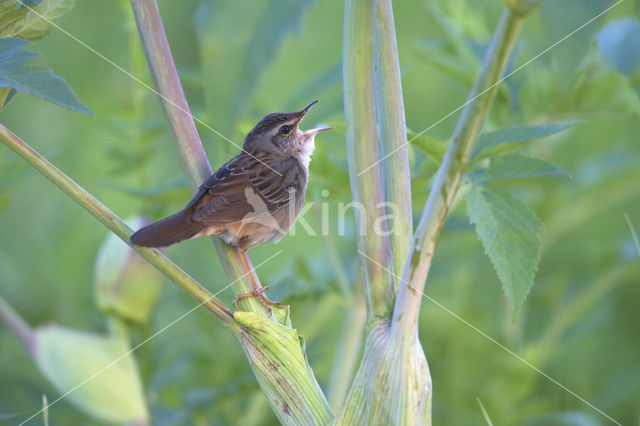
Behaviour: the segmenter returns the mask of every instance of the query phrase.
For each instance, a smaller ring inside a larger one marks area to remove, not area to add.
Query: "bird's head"
[[[267,115],[259,121],[256,125],[247,135],[245,139],[244,146],[246,147],[250,146],[268,149],[275,149],[281,151],[285,154],[303,158],[307,161],[314,149],[314,139],[316,134],[321,131],[332,129],[334,127],[327,127],[319,128],[303,131],[299,129],[299,125],[303,118],[312,106],[319,101],[314,101],[302,110],[296,112],[282,113],[272,113]]]

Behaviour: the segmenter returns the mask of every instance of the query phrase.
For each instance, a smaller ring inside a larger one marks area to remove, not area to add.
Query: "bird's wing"
[[[253,157],[243,153],[224,165],[203,184],[197,194],[187,207],[193,211],[192,220],[203,223],[208,226],[238,223],[256,216],[267,215],[293,201],[292,195],[297,193],[299,177],[303,171],[297,160],[292,157],[284,158],[278,158],[268,153],[262,153]],[[265,162],[270,168],[259,162]]]

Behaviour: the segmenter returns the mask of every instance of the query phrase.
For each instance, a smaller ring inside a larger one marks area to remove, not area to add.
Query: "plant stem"
[[[384,175],[385,195],[386,201],[391,208],[391,216],[388,223],[393,260],[394,272],[399,274],[405,264],[410,250],[413,233],[410,168],[400,70],[394,21],[391,0],[377,0],[375,7],[374,32],[374,73],[377,113],[380,137],[380,156],[385,159],[381,162]]]
[[[131,4],[155,85],[161,95],[161,101],[179,150],[179,157],[188,182],[193,192],[197,191],[199,185],[207,179],[212,173],[206,154],[200,140],[176,70],[157,5],[155,0],[132,0]]]
[[[67,194],[127,244],[132,231],[124,222],[83,188],[68,177],[37,152],[2,125],[0,123],[0,138],[3,142]],[[209,310],[234,332],[239,332],[239,327],[233,320],[231,313],[226,306],[158,250],[142,248],[135,246],[130,246],[162,273],[182,288]]]
[[[131,0],[131,4],[154,82],[158,91],[177,146],[182,167],[192,192],[196,193],[200,185],[213,173],[196,129],[172,56],[156,0]],[[259,279],[253,270],[244,268],[240,255],[236,249],[225,244],[221,239],[213,237],[213,242],[218,256],[228,278],[235,283],[232,287],[236,296],[253,292],[252,280],[259,284]],[[270,317],[268,310],[255,298],[251,297],[240,302],[243,309]]]
[[[361,256],[359,261],[369,324],[390,317],[395,293],[395,281],[393,275],[387,271],[393,268],[389,238],[386,235],[387,225],[385,216],[384,191],[379,163],[372,167],[365,174],[360,172],[376,163],[379,157],[373,72],[373,24],[374,0],[347,0],[345,7],[343,71],[346,132],[349,168],[352,196],[355,206],[354,211],[359,250],[377,262],[372,262]]]
[[[486,54],[482,68],[473,88],[468,101],[457,124],[445,157],[437,173],[413,241],[409,259],[404,269],[403,278],[394,309],[393,326],[399,327],[407,338],[406,343],[410,344],[411,336],[417,335],[417,322],[424,287],[435,248],[471,153],[489,110],[505,66],[514,47],[523,22],[523,15],[517,15],[507,8],[503,13]]]
[[[34,331],[31,327],[13,308],[13,307],[0,296],[0,318],[22,343],[27,350],[32,354],[35,348],[35,335]]]

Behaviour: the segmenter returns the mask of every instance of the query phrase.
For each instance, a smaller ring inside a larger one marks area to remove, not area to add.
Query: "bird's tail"
[[[204,229],[204,224],[192,221],[190,212],[183,210],[173,215],[153,223],[140,229],[130,236],[130,240],[131,244],[144,247],[165,247],[193,237]]]

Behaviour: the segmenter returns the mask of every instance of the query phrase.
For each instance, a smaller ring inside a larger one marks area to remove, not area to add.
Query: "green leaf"
[[[558,132],[581,122],[579,120],[569,122],[551,125],[529,126],[517,126],[500,129],[484,133],[480,136],[478,140],[472,156],[473,161],[485,158],[492,155],[514,149],[523,144]]]
[[[17,38],[1,38],[0,43],[0,87],[10,87],[18,91],[26,92],[40,97],[59,105],[82,113],[91,114],[90,110],[79,102],[66,82],[60,77],[54,74],[42,58],[36,52],[20,49],[30,43],[26,40]]]
[[[33,7],[26,15],[20,26],[13,35],[15,37],[21,37],[32,41],[37,40],[45,36],[49,31],[51,27],[51,22],[57,21],[58,19],[72,10],[75,4],[75,0],[44,0]]]
[[[51,27],[51,22],[54,22],[62,16],[70,12],[75,3],[75,0],[45,0],[38,2],[0,1],[0,37],[18,37],[33,41],[40,39],[47,34]]]
[[[114,233],[109,233],[101,245],[96,258],[94,273],[94,293],[98,307],[103,313],[116,315],[127,321],[139,323],[144,323],[148,321],[162,288],[163,277],[156,269],[122,241]],[[127,223],[134,229],[138,229],[150,223],[150,221],[140,216],[135,216],[127,219]]]
[[[630,115],[640,118],[640,99],[633,86],[630,79],[623,75],[606,67],[601,59],[592,57],[586,59],[584,64],[577,73],[572,74],[571,85],[563,85],[559,78],[559,72],[547,69],[539,69],[523,82],[521,90],[521,103],[525,116],[575,117],[588,118],[616,117]]]
[[[482,181],[493,181],[498,180],[537,177],[547,175],[554,175],[567,176],[569,175],[564,169],[552,162],[515,153],[508,153],[490,157],[490,163],[487,174],[483,176]]]
[[[147,424],[149,415],[142,382],[134,356],[126,355],[132,351],[123,337],[80,332],[53,324],[36,329],[36,344],[33,353],[34,360],[41,371],[60,393],[65,395],[71,402],[88,414],[102,422],[122,424]]]
[[[10,1],[0,1],[0,36],[5,37],[12,36],[14,29],[19,22],[24,19],[29,10],[25,8],[21,8],[16,4]]]
[[[521,307],[533,284],[534,276],[540,258],[541,248],[541,242],[540,235],[543,229],[543,225],[530,209],[517,198],[506,192],[489,185],[473,185],[466,197],[469,217],[475,225],[477,233],[493,265],[502,284],[514,320],[516,319]]]
[[[447,144],[444,142],[428,135],[418,135],[414,132],[407,130],[407,137],[410,144],[415,146],[430,157],[434,161],[439,165],[442,161],[447,149]]]
[[[640,118],[640,99],[629,79],[620,73],[606,69],[601,64],[593,65],[593,70],[589,72],[566,98],[567,105],[582,116],[589,114],[595,114],[615,116],[625,114],[630,114]]]

